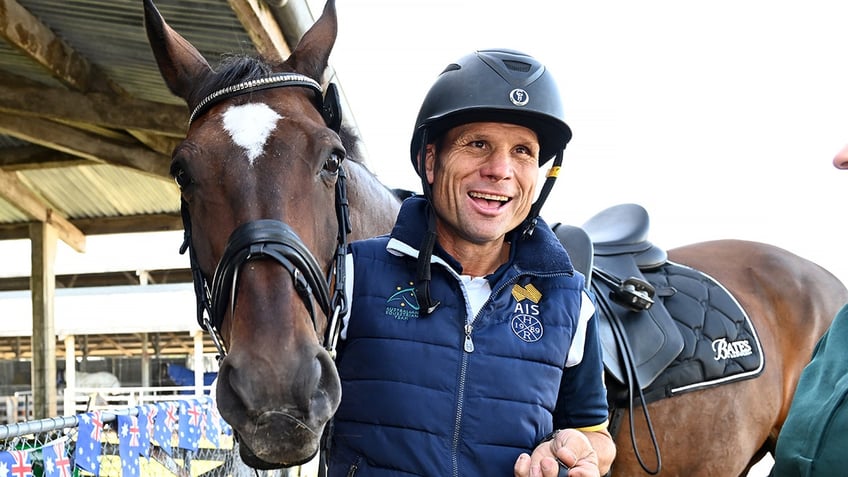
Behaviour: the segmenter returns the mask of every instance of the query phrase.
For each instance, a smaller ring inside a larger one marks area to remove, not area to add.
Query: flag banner
[[[153,439],[170,457],[171,453],[171,442],[177,421],[178,415],[178,408],[176,403],[172,402],[160,402],[159,407],[154,419],[154,428]]]
[[[141,444],[140,455],[149,459],[150,453],[151,442],[153,439],[155,424],[155,417],[158,411],[157,405],[143,405],[137,407],[139,423],[140,435],[139,439]]]
[[[224,431],[223,429],[225,424],[219,412],[215,403],[210,400],[205,404],[206,410],[204,417],[205,424],[204,431],[204,436],[217,448],[221,448],[220,437]]]
[[[179,436],[178,445],[180,448],[193,451],[198,449],[201,435],[201,423],[204,412],[196,399],[180,402],[179,422],[178,431]]]
[[[79,429],[75,450],[74,461],[75,466],[99,476],[100,469],[99,458],[101,451],[101,437],[103,429],[102,411],[95,411],[77,416]]]
[[[71,460],[66,454],[64,439],[58,441],[54,441],[43,448],[42,452],[45,477],[72,477]],[[0,475],[3,475],[1,471]]]
[[[30,457],[27,451],[5,451],[0,453],[0,475],[11,477],[33,477],[32,465],[30,461]]]
[[[122,477],[135,477],[139,475],[139,457],[141,449],[140,432],[137,416],[123,415],[117,415],[117,426],[119,441],[119,452],[121,461]]]

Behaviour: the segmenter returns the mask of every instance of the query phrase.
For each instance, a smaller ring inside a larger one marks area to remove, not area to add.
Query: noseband
[[[351,230],[344,168],[339,167],[335,190],[335,209],[338,227],[336,252],[328,276],[324,278],[322,268],[303,242],[289,225],[279,220],[263,219],[244,223],[233,231],[215,271],[211,287],[200,268],[191,240],[191,222],[186,202],[182,201],[182,216],[184,228],[184,241],[180,249],[181,254],[188,249],[197,303],[197,319],[200,326],[209,332],[219,353],[219,362],[227,355],[220,332],[226,312],[234,313],[241,266],[252,260],[272,259],[288,271],[295,290],[309,313],[316,334],[320,333],[315,303],[328,319],[323,345],[334,359],[342,317],[347,313],[347,303],[344,291],[347,237]],[[257,80],[246,81],[214,92],[201,101],[191,114],[189,124],[214,104],[227,98],[264,89],[291,86],[307,87],[317,93],[317,106],[328,126],[338,133],[341,123],[339,98],[334,84],[330,84],[324,98],[320,85],[309,77],[294,73],[284,73]],[[330,298],[330,283],[336,284]]]

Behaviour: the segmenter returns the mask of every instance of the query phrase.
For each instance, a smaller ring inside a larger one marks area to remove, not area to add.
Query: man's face
[[[517,226],[526,218],[533,201],[538,177],[538,158],[540,146],[535,131],[514,124],[485,122],[460,125],[448,131],[442,140],[438,159],[434,145],[427,145],[426,166],[427,181],[432,185],[434,205],[438,219],[437,229],[440,243],[449,250],[455,245],[486,244],[502,241],[505,234]]]

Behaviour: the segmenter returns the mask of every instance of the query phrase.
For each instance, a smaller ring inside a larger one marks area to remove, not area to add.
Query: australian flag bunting
[[[154,405],[144,405],[137,407],[139,423],[141,448],[140,451],[140,455],[149,459],[150,455],[150,444],[153,437],[155,425],[155,418],[158,408]]]
[[[179,431],[179,437],[178,446],[183,449],[194,451],[198,449],[201,435],[201,423],[204,412],[196,399],[195,399],[180,402]]]
[[[92,473],[97,477],[100,471],[99,458],[101,451],[101,436],[103,428],[103,423],[101,411],[95,411],[78,416],[78,434],[74,459],[75,466]]]
[[[117,415],[117,425],[119,440],[119,451],[123,477],[137,477],[139,474],[139,457],[141,449],[139,421],[137,416],[125,415]]]
[[[72,477],[71,460],[66,454],[64,441],[54,441],[43,448],[42,453],[43,457],[44,473],[44,477]],[[3,475],[1,471],[0,475]]]
[[[172,455],[171,450],[171,442],[174,430],[176,426],[178,414],[178,408],[176,402],[160,402],[159,407],[154,419],[154,426],[153,439],[168,455]]]
[[[216,448],[220,448],[220,437],[223,432],[223,428],[224,424],[219,412],[215,403],[210,400],[205,405],[206,409],[205,418],[205,436]]]
[[[0,475],[11,477],[33,477],[32,467],[28,451],[9,451],[7,452],[0,452]]]

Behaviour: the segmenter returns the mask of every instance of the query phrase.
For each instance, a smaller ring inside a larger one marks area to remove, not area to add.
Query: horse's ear
[[[328,64],[329,57],[337,35],[337,19],[335,5],[335,0],[327,0],[322,14],[309,30],[305,32],[292,53],[286,61],[294,70],[311,77],[320,82]]]
[[[152,0],[144,0],[144,11],[147,36],[162,76],[171,92],[189,102],[189,96],[196,79],[212,71],[208,63],[198,50],[165,22]]]

